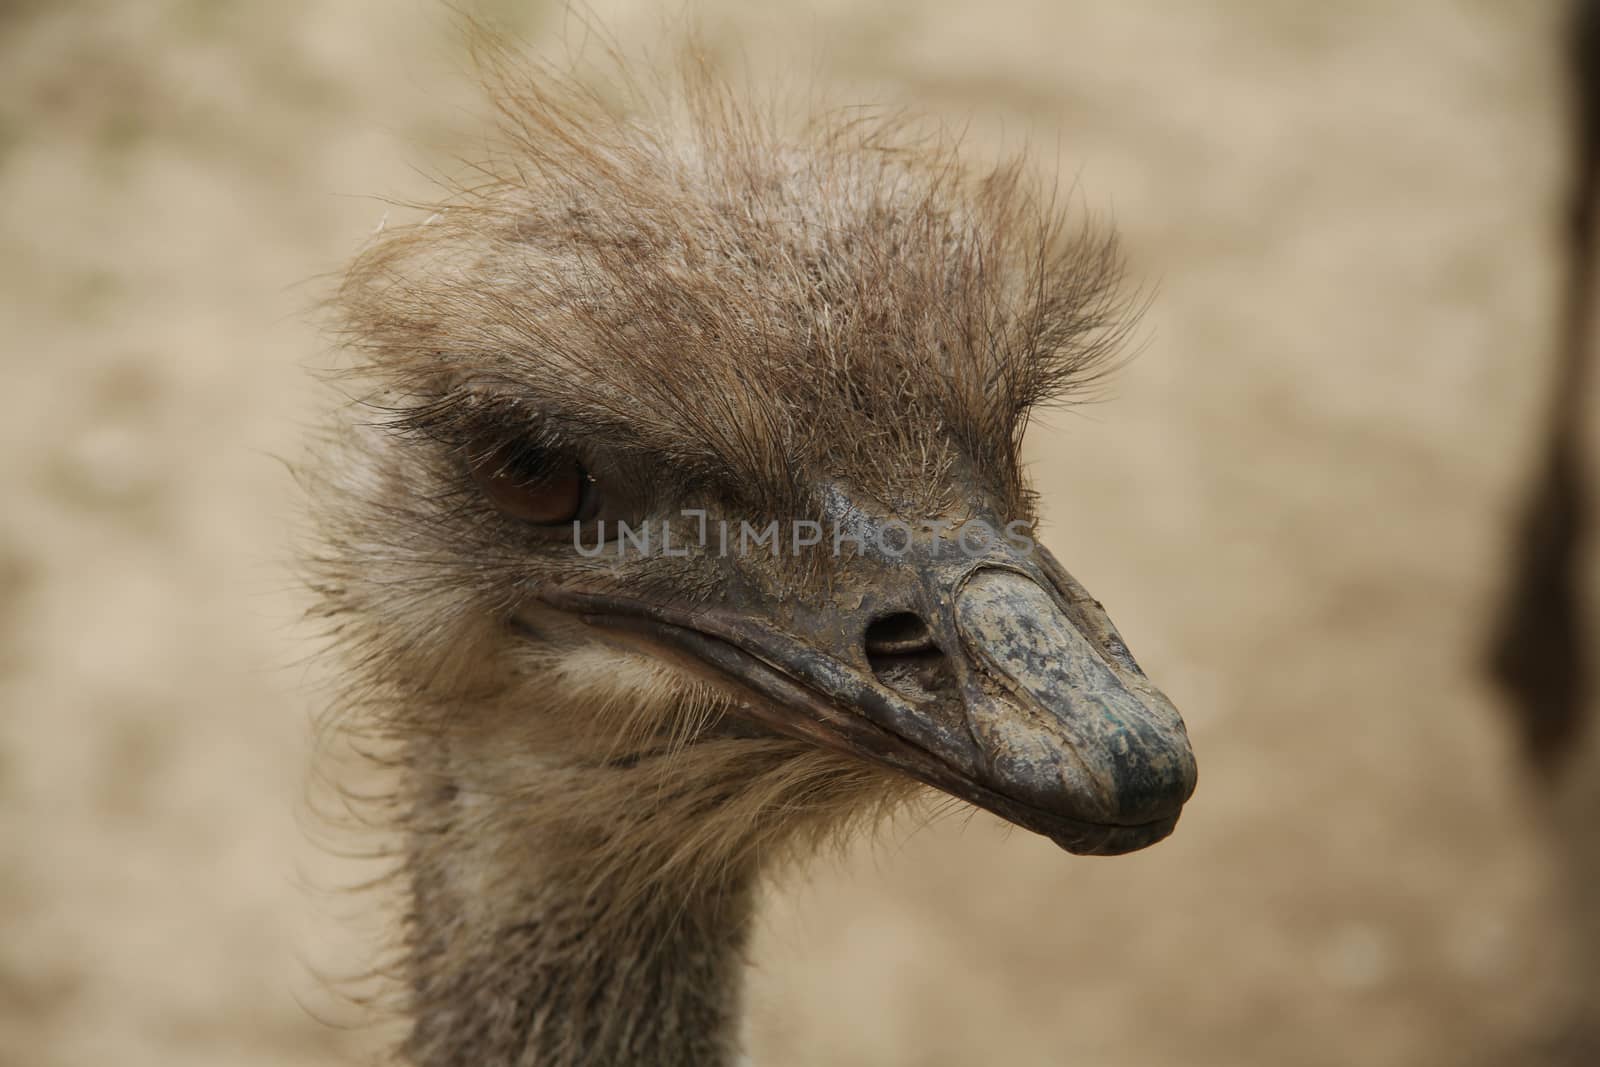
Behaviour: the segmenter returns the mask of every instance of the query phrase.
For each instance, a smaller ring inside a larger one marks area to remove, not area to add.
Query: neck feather
[[[470,780],[439,781],[416,800],[407,867],[411,897],[404,957],[410,985],[412,1027],[403,1052],[418,1067],[527,1065],[531,1067],[564,1067],[594,1064],[717,1067],[734,1061],[744,951],[756,878],[748,864],[731,864],[683,883],[670,868],[653,873],[628,866],[609,850],[627,839],[598,810],[571,824],[547,810],[544,821],[529,822],[542,798],[521,789],[514,803],[529,806],[521,817]],[[546,766],[543,774],[557,783],[576,774],[622,777],[639,770]]]
[[[406,912],[400,956],[412,1026],[402,1052],[415,1067],[575,1067],[579,1064],[722,1067],[736,1058],[744,952],[758,877],[783,857],[804,856],[862,814],[881,813],[909,794],[910,784],[857,761],[784,738],[695,735],[691,742],[596,745],[572,724],[598,721],[592,706],[461,710],[406,741],[403,768]]]
[[[611,760],[579,759],[497,716],[462,716],[450,732],[413,741],[405,761],[408,903],[400,961],[408,984],[411,1030],[402,1052],[416,1067],[567,1067],[600,1063],[613,1067],[720,1067],[735,1060],[745,948],[758,876],[775,858],[805,853],[855,815],[886,807],[907,789],[860,763],[784,739],[712,739]],[[463,729],[473,720],[500,725]]]

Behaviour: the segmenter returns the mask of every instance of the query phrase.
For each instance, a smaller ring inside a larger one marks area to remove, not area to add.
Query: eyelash
[[[496,466],[495,474],[513,474],[519,484],[532,485],[561,471],[569,465],[583,469],[581,464],[564,460],[549,448],[524,439],[514,439],[486,447],[479,445],[468,452],[467,463],[473,469],[493,462]]]

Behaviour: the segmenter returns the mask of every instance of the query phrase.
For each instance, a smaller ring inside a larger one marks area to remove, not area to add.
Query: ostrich
[[[1530,490],[1508,568],[1511,576],[1499,611],[1487,659],[1492,675],[1510,699],[1525,752],[1534,768],[1546,778],[1559,779],[1584,736],[1594,683],[1585,606],[1582,557],[1590,534],[1592,503],[1584,448],[1595,350],[1593,309],[1596,283],[1596,227],[1600,196],[1600,0],[1574,0],[1569,11],[1567,80],[1570,96],[1569,136],[1573,154],[1565,233],[1566,284],[1561,311],[1560,348],[1541,457],[1528,480]]]
[[[713,1067],[734,1061],[743,949],[761,879],[929,785],[1082,854],[1123,854],[1168,836],[1196,781],[1183,721],[1137,665],[1099,604],[1026,531],[1036,512],[1017,455],[1029,409],[1080,390],[1102,373],[1125,320],[1114,239],[1063,228],[1015,163],[972,177],[944,141],[854,114],[817,118],[792,135],[693,63],[664,90],[585,91],[573,76],[496,61],[492,80],[504,146],[422,224],[382,231],[352,266],[336,301],[352,363],[344,404],[307,471],[320,533],[311,571],[318,611],[344,659],[344,718],[382,743],[398,783],[391,799],[405,912],[394,944],[407,1025],[399,1057],[417,1065],[587,1064]]]
[[[1600,476],[1596,412],[1596,344],[1597,226],[1600,222],[1600,0],[1571,0],[1565,34],[1569,143],[1572,153],[1564,242],[1565,266],[1557,360],[1539,458],[1529,475],[1520,523],[1510,553],[1508,576],[1485,658],[1492,678],[1501,687],[1559,848],[1557,864],[1565,888],[1574,965],[1568,1011],[1543,1059],[1555,1065],[1586,1065],[1600,1060],[1600,1024],[1593,1007],[1600,998],[1600,909],[1593,890],[1600,877],[1600,836],[1593,818],[1600,795],[1600,748],[1594,735],[1600,703],[1594,652],[1600,621],[1600,545],[1593,513]]]

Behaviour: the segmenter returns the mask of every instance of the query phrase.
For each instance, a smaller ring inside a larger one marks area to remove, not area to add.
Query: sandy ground
[[[909,104],[969,125],[975,151],[1031,137],[1125,233],[1135,274],[1155,289],[1140,354],[1104,405],[1047,421],[1029,443],[1056,553],[1107,603],[1145,666],[1185,711],[1202,765],[1202,786],[1173,840],[1117,861],[1078,860],[983,817],[891,835],[772,893],[755,953],[749,1047],[762,1065],[1521,1065],[1572,989],[1551,839],[1477,664],[1519,476],[1531,457],[1557,302],[1554,245],[1563,167],[1553,5],[1474,2],[965,3],[825,0],[784,10],[708,0],[698,5],[708,43],[759,73],[828,85],[835,97]],[[0,1],[0,501],[0,1064],[46,1067],[358,1062],[369,1042],[306,970],[357,965],[360,944],[327,919],[362,905],[321,891],[358,869],[309,846],[298,822],[315,694],[287,559],[298,505],[284,470],[320,400],[307,369],[331,362],[310,310],[333,272],[387,210],[370,195],[418,195],[424,171],[472,148],[478,110],[448,18],[425,0],[49,2]],[[576,30],[554,5],[485,0],[481,7],[546,47]],[[597,6],[624,43],[658,38],[661,16],[640,3]]]

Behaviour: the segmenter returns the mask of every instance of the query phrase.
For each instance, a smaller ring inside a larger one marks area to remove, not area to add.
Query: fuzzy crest
[[[976,177],[961,167],[954,142],[898,119],[839,110],[789,128],[689,60],[674,86],[648,88],[618,77],[606,95],[549,72],[500,63],[493,88],[501,119],[501,150],[422,223],[383,232],[354,265],[339,296],[345,336],[385,398],[437,430],[478,419],[496,401],[560,434],[672,473],[675,480],[713,484],[763,511],[802,511],[819,476],[843,476],[893,507],[935,509],[944,466],[958,453],[974,464],[1014,514],[1025,510],[1015,454],[1029,408],[1096,382],[1127,326],[1115,240],[1086,228],[1070,233],[1018,158]]]

